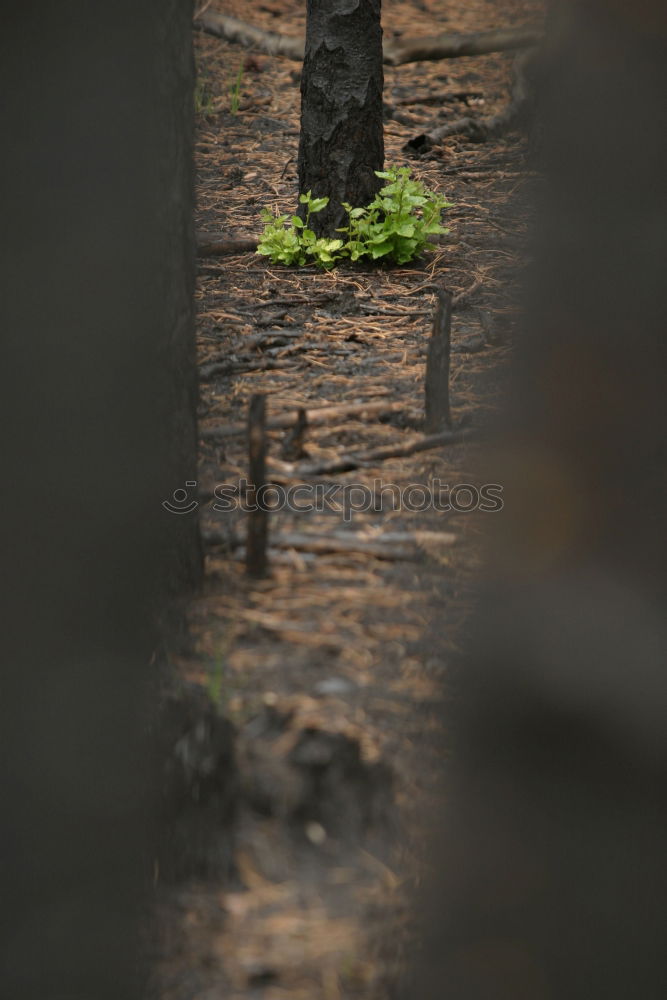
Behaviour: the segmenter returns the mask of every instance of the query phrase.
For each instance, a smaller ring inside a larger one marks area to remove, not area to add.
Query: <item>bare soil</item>
[[[415,175],[455,203],[446,220],[452,232],[420,260],[406,267],[285,270],[252,253],[200,260],[197,288],[201,450],[198,495],[207,548],[205,586],[189,610],[191,638],[175,665],[183,679],[204,689],[235,728],[237,766],[232,861],[228,869],[172,885],[157,883],[163,920],[158,994],[164,1000],[328,1000],[409,996],[410,963],[417,960],[414,892],[429,873],[423,847],[437,803],[448,675],[472,606],[484,519],[494,514],[391,508],[366,511],[278,512],[271,515],[269,543],[289,533],[377,540],[409,532],[416,552],[409,558],[271,546],[271,574],[260,582],[247,579],[242,559],[245,513],[215,511],[215,489],[247,477],[246,435],[215,436],[215,429],[244,423],[252,393],[266,393],[269,420],[305,408],[387,401],[403,405],[385,416],[343,417],[308,429],[304,447],[309,461],[407,441],[420,434],[426,350],[435,308],[434,283],[462,296],[453,318],[451,389],[454,421],[480,427],[494,418],[511,349],[526,223],[521,195],[529,177],[525,137],[514,133],[488,144],[457,136],[418,161],[401,152],[406,141],[432,124],[464,116],[488,118],[508,101],[513,56],[501,54],[385,68],[386,162],[411,166]],[[197,117],[197,229],[237,235],[260,234],[262,207],[295,210],[300,65],[194,33],[204,110]],[[475,0],[457,7],[440,0],[384,2],[384,34],[417,35],[519,26],[535,18],[537,4],[509,0]],[[308,482],[400,487],[485,483],[478,445],[463,443]],[[275,32],[303,34],[306,5],[296,0],[230,0],[223,11]],[[286,429],[272,431],[268,467],[272,481],[285,487],[298,484]],[[230,94],[241,66],[240,109],[233,115]]]

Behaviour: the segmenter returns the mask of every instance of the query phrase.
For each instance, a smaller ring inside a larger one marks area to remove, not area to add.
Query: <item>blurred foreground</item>
[[[667,305],[664,264],[667,254],[667,133],[664,102],[667,80],[667,19],[655,5],[555,4],[542,96],[547,181],[521,354],[513,391],[508,433],[497,445],[500,482],[505,484],[506,511],[494,545],[493,568],[485,600],[471,627],[470,653],[454,687],[447,727],[452,733],[442,842],[437,845],[441,879],[431,898],[422,980],[411,996],[459,1000],[663,998],[667,993],[664,929],[667,924],[667,858],[664,848],[667,813],[667,682],[665,485]]]

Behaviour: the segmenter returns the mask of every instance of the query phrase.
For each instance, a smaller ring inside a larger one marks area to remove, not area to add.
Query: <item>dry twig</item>
[[[246,568],[247,574],[258,579],[266,574],[267,566],[268,510],[262,505],[255,502],[258,491],[267,485],[265,471],[266,457],[265,404],[265,395],[256,394],[251,397],[248,416],[249,472],[248,494],[249,510],[247,518]]]
[[[434,319],[432,334],[428,347],[425,380],[425,414],[424,429],[428,432],[436,432],[451,425],[449,390],[452,295],[445,288],[439,288],[437,294],[438,302]]]
[[[406,457],[415,453],[469,440],[475,435],[474,429],[466,428],[446,431],[437,434],[419,437],[410,441],[368,450],[354,454],[340,456],[334,459],[292,466],[284,462],[282,471],[301,477],[324,475],[349,471],[378,464],[392,458]]]

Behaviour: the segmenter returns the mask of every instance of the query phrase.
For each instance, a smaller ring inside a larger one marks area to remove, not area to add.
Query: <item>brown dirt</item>
[[[455,293],[469,292],[453,316],[451,382],[454,417],[480,425],[494,413],[509,352],[516,301],[517,251],[526,235],[520,195],[526,177],[525,142],[520,135],[480,145],[458,136],[420,161],[406,159],[401,145],[435,119],[492,116],[507,102],[512,55],[491,55],[385,69],[385,100],[399,115],[385,125],[386,162],[411,165],[416,176],[456,204],[446,215],[451,234],[417,263],[402,268],[288,271],[252,254],[200,261],[197,293],[199,362],[227,364],[227,374],[203,372],[200,415],[202,437],[199,488],[203,528],[219,540],[207,550],[205,587],[191,608],[192,649],[177,662],[183,677],[207,688],[237,727],[241,801],[235,851],[236,874],[231,882],[201,881],[164,891],[161,1000],[325,1000],[398,997],[415,947],[410,896],[427,871],[423,857],[428,815],[436,803],[443,688],[472,603],[483,515],[400,511],[356,512],[347,525],[341,513],[277,513],[271,516],[270,535],[349,531],[377,539],[390,532],[414,532],[421,557],[411,561],[373,558],[365,554],[314,554],[293,549],[275,550],[269,578],[250,582],[238,557],[244,513],[218,514],[212,507],[215,486],[237,484],[247,473],[247,445],[243,434],[212,443],[205,432],[245,421],[250,395],[266,393],[270,418],[301,407],[387,400],[404,402],[404,410],[382,419],[342,419],[309,430],[305,446],[311,460],[406,440],[419,433],[426,348],[435,297],[425,286],[438,281]],[[261,233],[260,209],[267,205],[289,213],[295,204],[300,66],[195,33],[198,73],[212,99],[214,113],[197,115],[197,228],[235,234]],[[413,35],[521,25],[536,15],[534,2],[475,0],[458,10],[441,0],[384,3],[384,31]],[[459,444],[316,481],[406,486],[485,482],[476,445]],[[304,33],[304,4],[295,0],[229,0],[224,11],[273,31]],[[298,481],[280,455],[286,431],[272,432],[269,469],[273,481],[287,486]],[[228,92],[243,62],[240,113],[230,114]],[[430,103],[434,95],[464,91],[479,95]],[[438,542],[423,532],[453,532],[457,543]]]

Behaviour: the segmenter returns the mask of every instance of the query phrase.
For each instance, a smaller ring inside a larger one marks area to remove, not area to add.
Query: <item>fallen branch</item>
[[[381,540],[369,540],[350,534],[349,536],[332,534],[317,536],[301,533],[289,533],[273,538],[273,545],[277,548],[292,549],[319,554],[344,553],[359,553],[384,559],[412,559],[419,553],[416,545],[410,541],[406,544],[401,542]]]
[[[530,91],[527,80],[526,71],[533,54],[529,52],[518,55],[514,62],[513,81],[510,102],[502,112],[485,121],[465,117],[413,137],[403,147],[404,152],[423,153],[440,144],[445,139],[454,135],[466,135],[474,141],[484,142],[520,127],[525,119],[530,103]]]
[[[304,410],[307,423],[310,427],[324,425],[340,417],[361,418],[361,419],[380,416],[404,410],[406,405],[402,402],[381,401],[368,403],[340,404]],[[247,424],[237,424],[229,426],[216,426],[203,429],[200,436],[204,441],[215,441],[247,433]],[[298,421],[298,410],[277,416],[266,422],[267,431],[294,427]]]
[[[462,305],[466,304],[466,300],[483,284],[483,279],[477,278],[465,289],[453,296],[452,301],[452,309],[455,310]],[[429,281],[405,292],[405,296],[411,296],[425,291],[438,293],[441,289],[442,285],[436,282]],[[406,315],[422,315],[431,312],[426,309],[404,314]]]
[[[227,237],[224,233],[211,233],[201,232],[196,235],[197,257],[203,257],[218,256],[239,254],[256,251],[259,238],[252,236]]]
[[[431,37],[408,38],[389,42],[384,46],[384,61],[386,65],[396,66],[411,62],[430,61],[467,56],[471,56],[526,48],[539,44],[542,38],[542,31],[535,27],[526,26],[516,29],[504,29],[459,35],[444,33]]]
[[[247,516],[246,573],[251,577],[260,578],[267,573],[268,511],[264,505],[256,503],[257,492],[266,488],[266,475],[265,471],[266,459],[265,395],[255,393],[250,400],[248,416],[248,445],[249,467],[248,499],[249,509]]]
[[[264,345],[273,342],[280,342],[287,344],[304,335],[303,330],[291,330],[282,328],[277,330],[267,330],[244,338],[243,345],[246,350],[262,349]],[[228,355],[228,351],[221,352],[221,357],[214,360],[224,360]]]
[[[269,307],[273,308],[278,305],[312,304],[322,301],[328,301],[330,296],[325,295],[317,297],[315,296],[310,297],[298,296],[276,297],[271,299],[258,301],[248,306],[246,311],[253,311],[260,308]]]
[[[462,90],[460,91],[445,91],[403,98],[395,101],[396,106],[427,105],[440,105],[452,101],[462,101],[472,98],[484,98],[484,92],[479,90]]]
[[[382,559],[399,560],[409,560],[418,557],[427,545],[452,546],[457,540],[457,536],[452,533],[425,532],[421,533],[388,533],[374,538],[370,538],[348,532],[336,532],[325,535],[316,536],[305,533],[287,533],[273,538],[272,545],[277,548],[289,548],[318,554],[337,553],[360,553]]]
[[[475,436],[474,430],[466,428],[446,431],[437,434],[421,437],[402,444],[391,445],[319,462],[296,465],[281,463],[280,471],[302,478],[350,471],[380,463],[388,459],[406,457],[415,453],[451,444],[461,443]]]
[[[467,301],[484,283],[484,278],[476,278],[468,287],[453,297],[452,302],[452,309],[455,310],[460,307],[467,305]]]
[[[238,362],[224,362],[202,365],[199,370],[200,381],[205,382],[209,381],[213,378],[243,374],[248,372],[265,371],[296,367],[294,361],[287,360],[263,358],[256,361]]]
[[[290,549],[317,555],[347,553],[358,553],[386,560],[412,560],[418,558],[422,552],[435,548],[452,546],[457,542],[458,536],[450,532],[437,532],[426,531],[413,533],[407,532],[394,532],[372,537],[349,532],[334,532],[323,535],[296,532],[271,535],[271,549],[280,550]],[[222,544],[229,547],[229,537],[219,529],[209,529],[203,533],[204,541],[210,545]],[[245,546],[239,541],[238,546],[243,553]]]
[[[256,48],[270,55],[282,55],[297,61],[303,61],[306,41],[302,38],[282,35],[261,29],[216,11],[204,10],[195,21],[195,26],[206,32],[229,41]]]
[[[391,66],[420,61],[429,61],[485,54],[525,48],[538,44],[542,37],[542,31],[537,27],[526,26],[518,29],[504,29],[468,34],[453,34],[445,33],[431,37],[411,38],[384,42],[384,63]],[[221,13],[206,9],[195,18],[195,27],[225,40],[253,47],[269,55],[281,55],[296,61],[303,61],[306,41],[301,37],[283,35],[262,29]]]

